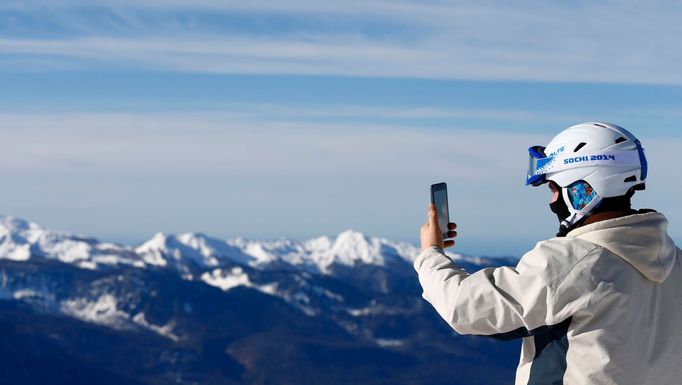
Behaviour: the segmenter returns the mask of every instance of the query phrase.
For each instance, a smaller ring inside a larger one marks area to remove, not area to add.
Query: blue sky
[[[682,147],[682,81],[677,64],[682,58],[682,6],[665,2],[564,2],[354,1],[336,2],[255,0],[248,2],[156,0],[80,1],[7,1],[0,3],[0,179],[0,211],[32,220],[52,228],[78,232],[126,243],[140,242],[157,232],[201,231],[221,237],[306,238],[353,228],[368,234],[415,242],[424,216],[429,184],[443,180],[450,185],[451,212],[461,226],[459,251],[473,254],[518,255],[555,231],[555,221],[547,207],[548,191],[523,187],[528,145],[545,143],[563,128],[582,121],[601,120],[621,124],[643,139],[652,166],[648,190],[637,197],[635,205],[658,208],[670,217],[672,237],[682,241],[682,208],[677,203],[682,190],[677,174],[682,162],[675,155]]]

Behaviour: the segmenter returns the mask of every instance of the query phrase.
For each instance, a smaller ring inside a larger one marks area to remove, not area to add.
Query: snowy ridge
[[[176,235],[165,235],[158,232],[153,238],[134,249],[134,250],[146,264],[156,266],[166,266],[171,264],[177,267],[188,262],[200,267],[216,267],[221,265],[221,261],[228,260],[249,266],[254,258],[246,254],[240,249],[231,245],[227,242],[198,233],[187,233]]]
[[[315,273],[329,274],[333,265],[355,266],[362,264],[384,266],[390,260],[411,261],[418,253],[418,249],[409,243],[395,242],[383,238],[369,237],[359,232],[350,230],[342,232],[336,237],[325,236],[304,241],[284,239],[261,241],[240,239],[222,240],[199,233],[186,233],[175,235],[156,234],[149,240],[134,248],[100,241],[93,238],[47,230],[31,222],[8,216],[0,216],[0,259],[23,261],[32,258],[54,259],[83,268],[93,269],[108,265],[129,265],[140,268],[151,267],[170,267],[187,274],[194,269],[204,270],[235,265],[242,265],[262,269],[274,264],[284,264]]]
[[[9,216],[0,216],[0,259],[8,259],[18,261],[23,261],[35,257],[58,260],[65,263],[75,264],[79,267],[92,269],[100,265],[113,265],[122,264],[143,267],[144,265],[130,248],[110,243],[100,242],[94,239],[76,235],[46,230],[35,224],[27,221]]]
[[[249,264],[253,267],[263,266],[278,260],[294,266],[298,266],[312,272],[329,273],[332,265],[337,264],[348,266],[363,264],[382,266],[390,259],[410,261],[419,253],[418,249],[411,244],[395,242],[383,238],[369,237],[359,232],[348,230],[341,233],[335,238],[325,236],[301,242],[284,239],[272,241],[249,241],[241,239],[233,240],[227,242],[255,259]]]

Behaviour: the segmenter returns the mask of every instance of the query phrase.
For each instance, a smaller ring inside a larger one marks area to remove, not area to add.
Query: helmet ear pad
[[[560,221],[567,219],[570,215],[581,211],[589,207],[594,207],[594,201],[598,196],[595,190],[586,181],[577,181],[564,188],[560,187],[555,182],[550,181],[554,189],[559,190],[558,198],[550,204],[551,210],[558,216]]]
[[[565,187],[560,187],[555,181],[550,181],[554,188],[559,190],[559,195],[558,199],[550,204],[551,211],[555,213],[560,223],[560,229],[556,236],[563,237],[572,229],[579,226],[583,221],[601,205],[603,198],[597,194],[595,190],[585,181],[579,180]]]
[[[565,188],[567,201],[573,210],[580,211],[586,208],[597,196],[596,192],[589,183],[581,180],[573,183]]]

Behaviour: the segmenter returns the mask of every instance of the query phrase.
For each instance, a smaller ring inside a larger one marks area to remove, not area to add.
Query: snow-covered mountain
[[[6,259],[18,261],[24,261],[31,258],[52,259],[67,263],[73,264],[79,267],[92,269],[102,265],[116,265],[120,264],[141,267],[145,265],[131,248],[106,242],[101,242],[92,238],[44,229],[36,224],[20,219],[9,216],[0,216],[0,259]]]
[[[172,267],[186,274],[196,269],[212,268],[235,264],[244,265],[259,269],[266,269],[272,265],[284,264],[316,273],[330,273],[332,265],[355,266],[359,264],[384,266],[391,260],[411,261],[419,252],[414,245],[365,235],[351,230],[345,231],[334,237],[325,236],[305,241],[282,239],[266,241],[240,239],[222,240],[200,233],[187,233],[175,235],[157,234],[137,247],[131,247],[100,241],[89,237],[47,230],[34,223],[8,216],[0,216],[0,259],[25,260],[32,258],[54,259],[88,269],[121,264],[142,268],[149,267]]]
[[[332,276],[361,288],[371,288],[375,291],[387,293],[412,280],[414,274],[410,267],[412,259],[418,254],[418,249],[412,244],[368,236],[352,230],[345,231],[334,237],[325,236],[303,241],[284,239],[260,241],[240,238],[223,240],[200,233],[187,233],[172,235],[158,233],[149,240],[135,247],[100,241],[90,237],[45,229],[35,223],[9,216],[0,216],[0,260],[23,261],[57,261],[82,269],[99,271],[126,267],[147,270],[165,270],[175,273],[185,280],[200,281],[225,291],[242,286],[284,299],[309,315],[321,311],[320,304],[311,299],[324,292],[327,299],[340,297],[330,291],[308,284],[310,274],[320,276]],[[474,269],[499,263],[490,259],[471,257],[450,253],[462,266]],[[19,285],[12,294],[0,288],[0,295],[7,297],[26,296],[27,292],[39,297],[40,290]],[[93,298],[90,303],[82,304],[82,308],[98,312],[102,303],[109,303],[111,298]],[[52,306],[69,310],[83,301],[77,298],[65,298]],[[43,289],[43,298],[51,297],[52,293]],[[276,273],[281,271],[295,273],[283,276]],[[70,314],[84,314],[84,311],[70,311]],[[84,316],[82,318],[95,319],[98,317]]]
[[[201,233],[157,234],[148,241],[134,247],[99,241],[90,237],[49,230],[21,219],[0,215],[0,340],[17,340],[16,344],[0,344],[0,381],[11,383],[49,383],[52,378],[66,378],[72,384],[73,372],[62,368],[93,362],[107,369],[98,369],[83,378],[112,371],[120,377],[97,383],[199,383],[209,371],[218,379],[207,381],[214,384],[308,383],[300,376],[310,372],[326,376],[325,384],[346,383],[353,372],[358,383],[386,383],[368,373],[396,373],[389,383],[406,384],[428,372],[451,369],[457,359],[461,368],[472,365],[486,371],[499,367],[498,345],[471,341],[464,338],[447,348],[439,341],[453,336],[421,298],[421,290],[410,263],[419,250],[413,245],[370,236],[349,230],[334,237],[325,236],[305,241],[282,239],[264,241],[241,239],[220,240]],[[34,352],[54,352],[47,361],[72,357],[44,372],[45,355],[37,355],[32,369],[10,381],[1,374],[13,372],[3,366],[19,353],[2,347],[20,346],[24,356],[33,357]],[[452,255],[468,271],[515,261]],[[338,358],[319,361],[318,355],[347,359],[344,369],[335,373]],[[126,360],[111,360],[112,356],[126,357],[132,352],[139,352],[138,365]],[[489,349],[469,358],[466,349]],[[513,360],[499,373],[512,373]],[[497,382],[479,382],[469,377],[468,384]],[[87,341],[108,341],[86,346]],[[423,379],[426,383],[436,381],[436,377]],[[412,362],[422,362],[421,366],[407,365]],[[86,330],[89,337],[80,337]]]

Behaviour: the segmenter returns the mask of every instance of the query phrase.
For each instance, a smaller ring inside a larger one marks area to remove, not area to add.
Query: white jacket
[[[523,337],[522,351],[516,377],[516,384],[623,385],[682,385],[682,253],[667,234],[667,219],[659,213],[650,212],[601,221],[575,229],[565,237],[540,242],[522,257],[516,268],[506,267],[483,269],[470,275],[461,269],[438,248],[432,247],[421,252],[414,262],[423,290],[423,296],[458,333],[482,335],[504,338]]]

